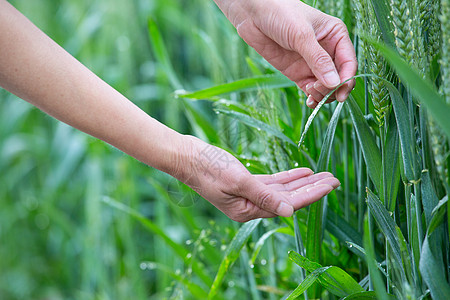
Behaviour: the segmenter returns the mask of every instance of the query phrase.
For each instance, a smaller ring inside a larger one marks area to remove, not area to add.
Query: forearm
[[[90,71],[43,33],[5,1],[0,0],[0,82],[1,86],[56,118],[87,133],[103,140],[147,164],[169,173],[176,172],[176,164],[179,160],[178,153],[183,153],[179,149],[183,144],[183,136],[170,129],[149,116]]]

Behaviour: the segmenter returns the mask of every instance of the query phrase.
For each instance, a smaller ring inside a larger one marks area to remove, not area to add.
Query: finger
[[[316,109],[314,108],[318,105],[319,101],[316,101],[312,96],[308,96],[307,103],[306,101],[307,106],[311,108],[312,109]]]
[[[327,96],[332,90],[331,90],[327,88],[319,81],[317,81],[314,85],[314,89],[320,93],[323,97]],[[336,99],[336,95],[334,91],[329,97],[327,101],[327,103],[334,101]]]
[[[258,180],[265,184],[276,184],[274,183],[284,184],[298,179],[304,177],[311,175],[314,173],[310,168],[302,167],[303,168],[298,168],[273,174],[271,175],[254,175]]]
[[[298,43],[297,50],[304,59],[316,77],[327,87],[331,89],[334,88],[340,84],[341,80],[337,71],[334,63],[331,57],[322,47],[317,40],[314,33],[315,32],[311,32],[309,37],[302,39],[302,43]]]
[[[232,209],[227,209],[221,210],[229,216],[233,220],[239,222],[246,222],[254,219],[261,218],[271,218],[279,215],[263,210],[257,206],[252,202],[244,198],[240,197],[240,198],[235,199]]]
[[[354,79],[350,81],[349,81],[339,88],[336,94],[337,95],[336,98],[339,102],[343,102],[346,100],[353,89],[355,85],[355,81]]]
[[[315,99],[320,99],[319,101],[323,99],[324,95],[323,95],[318,91],[314,88],[314,83],[311,83],[306,86],[306,89],[309,95],[313,97]]]
[[[356,75],[357,67],[358,67],[355,50],[345,27],[342,30],[342,37],[339,41],[336,46],[335,55],[335,60],[339,75],[342,82]],[[346,99],[353,88],[355,84],[354,80],[353,80],[343,85],[337,95],[337,100],[342,102]]]
[[[335,178],[334,175],[328,172],[323,172],[315,174],[306,177],[300,178],[294,181],[284,184],[284,190],[289,191],[294,191],[311,184],[314,184],[319,181],[328,178]]]
[[[247,211],[246,215],[251,217],[251,219],[264,218],[270,218],[277,217],[278,215],[264,210],[260,208],[253,203],[249,201],[247,201]]]
[[[309,186],[320,184],[329,184],[335,188],[339,186],[340,184],[339,180],[330,173],[326,172],[322,172],[302,178],[286,183],[282,184],[276,183],[269,186],[279,192],[285,192],[289,193],[294,192]],[[282,194],[285,195],[287,194]]]
[[[313,203],[319,200],[328,194],[333,190],[333,187],[327,184],[321,184],[319,185],[313,185],[311,186],[291,194],[290,201],[296,210],[300,209]]]
[[[238,192],[240,196],[250,201],[260,208],[271,213],[282,216],[286,217],[290,217],[293,213],[293,208],[288,199],[275,190],[271,188],[267,185],[258,180],[253,176],[249,176],[244,179],[240,181],[239,190]]]

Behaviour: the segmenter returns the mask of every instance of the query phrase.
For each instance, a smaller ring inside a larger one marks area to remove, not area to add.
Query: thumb
[[[265,184],[259,181],[252,176],[249,176],[247,180],[241,181],[241,196],[253,203],[260,208],[268,212],[270,212],[280,216],[287,217],[293,216],[294,208],[285,197],[278,192],[270,188]]]
[[[330,55],[324,50],[317,40],[313,33],[312,36],[307,39],[303,39],[303,43],[299,43],[298,49],[297,50],[304,59],[317,79],[318,79],[328,88],[332,89],[340,84],[340,78],[335,66],[334,62]]]

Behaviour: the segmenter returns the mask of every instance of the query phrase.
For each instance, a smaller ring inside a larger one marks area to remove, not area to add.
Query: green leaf
[[[322,286],[330,292],[340,297],[344,297],[358,292],[363,292],[364,290],[350,275],[338,267],[332,266],[319,276],[318,281]],[[312,272],[323,267],[319,264],[314,262],[300,255],[294,251],[289,251],[289,258],[298,265],[304,269],[309,272]]]
[[[444,222],[445,218],[445,214],[447,213],[448,207],[448,195],[441,200],[439,202],[433,210],[431,220],[428,227],[428,235],[432,234],[436,228]]]
[[[282,233],[286,234],[293,235],[291,228],[287,227],[279,227],[281,228],[276,228],[267,232],[263,234],[257,242],[254,247],[253,253],[250,262],[252,264],[254,264],[259,253],[262,247],[265,243],[267,239],[276,233]]]
[[[377,299],[376,294],[374,291],[363,291],[365,292],[361,292],[350,295],[346,297],[342,298],[342,300],[375,300]]]
[[[161,65],[173,88],[177,89],[181,89],[182,85],[176,74],[174,70],[170,59],[168,56],[168,52],[165,46],[161,33],[160,33],[156,24],[150,17],[148,20],[148,27],[149,33],[150,43],[155,54],[157,60]]]
[[[390,17],[390,4],[385,0],[371,0],[375,13],[379,27],[380,27],[382,36],[385,43],[391,47],[395,47],[395,39],[394,32],[392,24],[389,19]]]
[[[327,213],[327,217],[326,228],[330,233],[343,243],[347,244],[349,242],[358,245],[362,245],[362,236],[344,219],[340,215],[336,213],[332,210],[328,209]],[[353,246],[349,246],[350,251],[354,251]],[[359,254],[359,251],[354,253]]]
[[[210,123],[206,117],[205,117],[198,111],[193,107],[193,105],[186,100],[184,103],[186,110],[186,115],[195,131],[197,136],[202,136],[198,133],[202,133],[207,139],[210,143],[219,143],[220,139],[214,126]]]
[[[363,241],[364,247],[366,251],[366,261],[369,271],[370,278],[371,278],[374,285],[376,295],[378,299],[389,299],[385,286],[383,279],[380,274],[377,267],[377,263],[375,259],[375,252],[373,243],[372,238],[373,233],[369,229],[368,215],[366,215],[364,223],[364,232]]]
[[[363,37],[380,52],[396,71],[401,80],[407,85],[410,90],[427,109],[437,123],[443,130],[450,139],[450,136],[450,111],[450,105],[448,105],[443,97],[437,92],[432,83],[427,80],[423,79],[421,75],[398,55],[393,49],[368,37]]]
[[[328,169],[328,165],[333,144],[336,129],[342,109],[344,103],[342,102],[337,105],[337,106],[329,123],[322,146],[322,148],[317,165],[317,171],[325,171]]]
[[[295,299],[305,292],[319,277],[321,275],[331,267],[323,267],[315,270],[308,275],[297,287],[286,299],[286,300],[290,300]]]
[[[236,81],[224,84],[219,85],[198,91],[192,92],[188,92],[181,90],[177,91],[176,94],[177,97],[194,99],[201,99],[220,100],[214,96],[216,96],[233,92],[246,92],[251,91],[258,90],[262,88],[268,88],[272,89],[295,86],[295,83],[286,78],[284,75],[279,74],[275,75],[270,75],[258,76],[250,78],[241,79]]]
[[[450,285],[446,280],[446,276],[443,270],[446,267],[443,261],[438,261],[434,253],[437,249],[432,249],[429,240],[428,234],[423,243],[419,266],[422,276],[427,285],[430,290],[431,295],[432,299],[439,300],[445,300],[449,298],[450,292]]]
[[[317,247],[317,245],[321,245],[324,227],[323,212],[323,199],[310,205],[307,222],[306,253],[309,258],[315,261],[320,261],[321,251],[321,247]],[[343,103],[339,103],[335,110],[328,126],[318,163],[316,171],[327,171],[329,159],[334,139],[336,128],[343,105]]]
[[[400,140],[404,171],[406,177],[409,182],[416,181],[420,178],[419,164],[415,147],[416,144],[413,135],[414,131],[411,127],[410,119],[408,109],[402,97],[397,89],[389,82],[385,81],[385,82],[390,94],[395,114]]]
[[[428,171],[424,171],[422,174],[421,183],[421,188],[422,202],[424,210],[425,219],[427,226],[429,226],[432,218],[432,213],[439,203],[439,200],[432,185],[430,177],[430,173]]]
[[[401,177],[400,176],[399,144],[399,138],[397,126],[395,118],[389,118],[389,122],[387,132],[385,146],[385,151],[386,177],[387,199],[386,200],[389,211],[394,211]]]
[[[397,226],[394,220],[390,214],[382,203],[374,193],[367,188],[367,202],[371,212],[378,224],[380,228],[387,240],[393,252],[393,261],[398,265],[396,266],[400,271],[400,273],[403,280],[406,280],[406,275],[404,270],[402,260],[401,245],[402,241],[406,243],[402,233],[397,231]],[[405,256],[409,256],[409,253],[406,253]]]
[[[248,222],[241,226],[241,227],[232,240],[226,251],[225,255],[221,263],[218,271],[215,278],[208,295],[208,299],[214,299],[226,274],[231,266],[239,256],[241,250],[251,234],[261,221],[261,219],[257,219]]]
[[[370,130],[370,128],[365,119],[360,109],[357,104],[352,95],[350,95],[346,102],[350,112],[351,117],[361,148],[370,176],[377,190],[377,191],[381,191],[381,183],[382,175],[380,166],[382,165],[382,161],[380,151],[375,141],[375,137]]]
[[[275,128],[262,121],[256,119],[248,115],[241,113],[220,108],[215,110],[229,116],[241,122],[258,130],[262,130],[271,135],[277,137],[281,140],[295,146],[296,144],[290,139],[285,135]]]

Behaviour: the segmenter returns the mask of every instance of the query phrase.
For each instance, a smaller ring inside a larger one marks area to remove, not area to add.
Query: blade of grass
[[[148,20],[148,28],[150,41],[157,60],[161,65],[169,80],[173,88],[177,89],[181,89],[182,85],[178,77],[175,72],[170,59],[168,56],[168,52],[166,48],[161,34],[154,20],[150,18]]]
[[[437,262],[434,252],[439,250],[430,248],[429,237],[431,237],[427,235],[423,243],[421,256],[419,266],[422,276],[424,280],[428,286],[430,290],[431,295],[433,299],[442,300],[447,299],[450,294],[450,286],[446,279],[445,273],[442,270],[442,266],[445,264],[441,261]]]
[[[257,219],[248,222],[241,226],[241,227],[232,240],[227,249],[224,257],[221,263],[218,271],[212,284],[208,295],[208,299],[214,299],[218,292],[222,282],[226,274],[232,265],[239,256],[239,254],[245,243],[251,234],[261,221],[261,219]]]
[[[224,84],[219,85],[198,91],[192,92],[187,92],[183,90],[179,90],[176,92],[176,96],[182,98],[187,98],[200,100],[201,99],[216,100],[220,100],[216,96],[229,93],[236,92],[245,92],[258,90],[264,88],[274,89],[278,88],[291,87],[296,85],[282,74],[278,74],[276,75],[268,75],[258,76],[250,78],[241,79],[236,81]]]
[[[362,153],[368,169],[370,177],[375,186],[377,191],[381,191],[381,180],[382,176],[380,167],[382,164],[380,151],[375,141],[375,138],[371,131],[369,126],[366,121],[360,109],[357,104],[352,95],[350,95],[346,102],[349,109],[351,118],[361,147]]]
[[[251,258],[250,261],[251,264],[254,264],[258,255],[259,254],[261,249],[265,243],[267,239],[276,233],[281,233],[291,235],[293,234],[291,229],[288,227],[279,227],[281,228],[276,228],[269,231],[263,234],[257,242],[254,247],[253,253]]]
[[[328,270],[327,268],[324,273],[319,276],[318,281],[322,286],[330,292],[340,297],[344,297],[358,292],[363,292],[364,290],[350,275],[340,268],[335,266],[331,266]],[[323,267],[321,265],[306,258],[300,255],[294,251],[289,251],[289,258],[298,265],[303,268],[309,272],[312,272]]]
[[[262,130],[280,139],[281,140],[294,146],[297,145],[293,141],[277,129],[273,127],[262,121],[256,119],[248,115],[241,113],[220,108],[218,108],[215,110],[237,120],[241,122],[258,130]]]
[[[297,298],[307,290],[319,277],[321,275],[331,267],[323,267],[315,270],[308,275],[297,287],[286,299],[286,300],[290,300],[295,299]]]
[[[394,32],[392,24],[390,20],[390,6],[386,0],[371,0],[375,13],[379,27],[381,31],[384,42],[391,47],[395,47],[395,41]]]
[[[369,228],[368,215],[366,215],[364,223],[364,234],[363,239],[364,243],[364,247],[366,251],[366,261],[369,271],[370,276],[374,285],[375,291],[377,298],[382,300],[389,299],[383,280],[379,272],[377,267],[377,263],[375,259],[375,253],[374,248],[373,241],[371,237],[373,233],[371,232]]]
[[[370,208],[371,212],[378,224],[381,230],[387,239],[392,250],[394,255],[393,260],[397,265],[397,267],[400,271],[402,280],[406,280],[406,275],[403,267],[402,260],[401,248],[400,243],[406,241],[401,233],[397,232],[397,226],[394,221],[390,214],[385,207],[374,193],[367,188],[367,203]],[[404,256],[409,256],[409,253],[405,253]]]
[[[322,244],[323,234],[326,222],[323,220],[324,210],[324,206],[323,199],[310,205],[307,222],[306,251],[306,255],[311,259],[315,261],[321,261],[321,249],[320,245]],[[343,105],[343,103],[339,103],[334,112],[329,124],[322,147],[316,171],[326,171],[328,168],[328,164],[333,143],[336,129],[339,118]],[[304,130],[308,130],[306,126]]]

